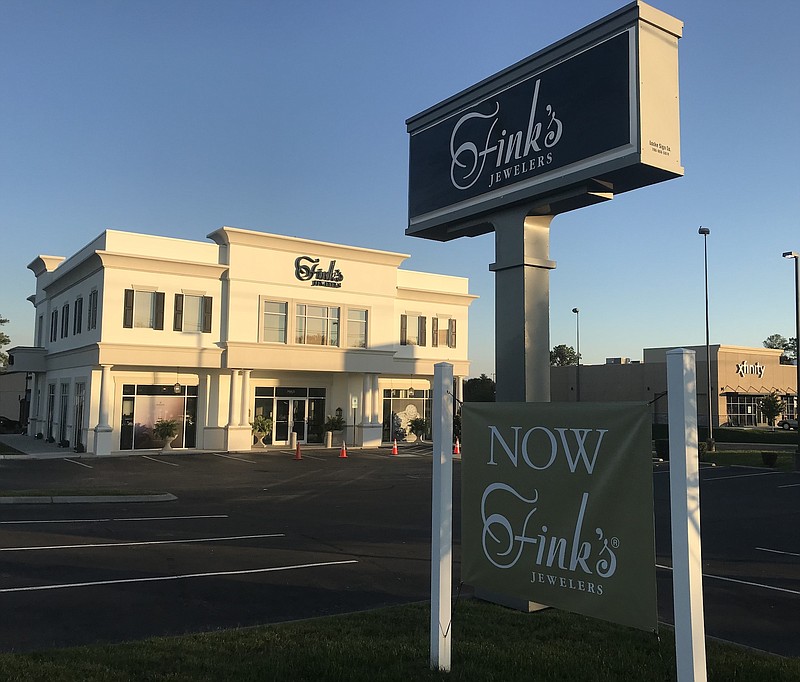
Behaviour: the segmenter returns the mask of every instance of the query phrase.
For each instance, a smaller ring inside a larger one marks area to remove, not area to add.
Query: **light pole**
[[[708,414],[708,426],[707,451],[712,452],[715,450],[715,444],[713,436],[712,398],[711,365],[709,333],[709,307],[708,284],[707,240],[711,229],[701,226],[697,233],[703,235],[704,245],[704,268],[705,290],[705,330],[706,352],[707,376]]]
[[[800,418],[800,389],[800,254],[793,251],[789,251],[782,254],[784,258],[794,259],[795,279],[795,333],[796,335],[795,360],[797,375],[796,379],[795,398],[795,419]],[[794,460],[794,467],[795,471],[800,471],[800,428],[798,428],[798,443]]]
[[[576,378],[576,401],[580,402],[580,337],[579,314],[580,310],[576,307],[571,310],[576,316],[576,353],[577,357]]]

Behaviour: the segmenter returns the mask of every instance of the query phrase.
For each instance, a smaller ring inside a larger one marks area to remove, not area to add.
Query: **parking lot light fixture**
[[[707,451],[712,453],[715,449],[715,442],[713,437],[712,396],[711,366],[709,332],[709,310],[708,277],[707,242],[707,238],[710,233],[710,228],[702,226],[698,230],[698,234],[703,235],[704,247],[704,268],[705,290],[705,341],[706,349],[708,412],[708,426]]]
[[[781,254],[785,258],[794,259],[795,281],[795,336],[797,344],[795,348],[796,382],[795,391],[795,419],[800,418],[800,307],[800,253],[793,251],[788,251]],[[800,471],[800,427],[797,428],[798,442],[794,459],[794,467],[795,471]]]
[[[571,310],[576,316],[576,355],[577,359],[576,376],[576,402],[580,402],[581,399],[580,394],[580,338],[579,309],[576,307]]]

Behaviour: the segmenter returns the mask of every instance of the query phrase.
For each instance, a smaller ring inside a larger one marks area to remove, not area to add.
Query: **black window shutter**
[[[212,326],[212,319],[213,301],[212,297],[204,296],[203,299],[203,320],[202,333],[210,333]]]
[[[154,329],[159,330],[164,330],[164,310],[165,296],[164,292],[155,292],[155,312]]]
[[[126,328],[133,328],[134,297],[134,289],[126,289],[124,292],[124,313],[123,326]]]
[[[419,317],[419,346],[426,346],[426,325],[427,317]]]
[[[456,348],[456,319],[449,319],[449,344],[451,348]]]
[[[83,297],[78,297],[75,302],[75,306],[73,328],[73,334],[80,334],[82,330],[82,317]]]
[[[182,331],[183,317],[183,306],[184,298],[183,294],[175,294],[174,305],[174,312],[173,331]]]
[[[438,317],[432,317],[432,347],[438,347],[438,321],[439,323]]]
[[[402,314],[400,320],[400,345],[407,345],[407,315]]]

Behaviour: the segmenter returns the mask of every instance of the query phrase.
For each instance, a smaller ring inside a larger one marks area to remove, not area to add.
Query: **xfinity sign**
[[[682,175],[680,157],[677,46],[683,23],[638,1],[407,121],[410,138],[409,193],[409,225],[407,234],[441,240],[492,231],[491,213],[509,205],[542,203],[542,212],[552,215],[590,204],[626,191]]]

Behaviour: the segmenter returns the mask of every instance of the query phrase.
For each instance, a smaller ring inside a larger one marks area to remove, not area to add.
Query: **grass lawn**
[[[429,671],[429,605],[420,604],[272,626],[177,637],[152,639],[142,642],[49,651],[40,653],[0,655],[0,680],[79,681],[154,680],[290,680],[367,682],[431,680],[486,681],[532,680],[661,682],[675,679],[674,645],[671,631],[662,628],[662,637],[551,609],[534,614],[524,614],[480,601],[463,599],[457,604],[453,624],[452,672],[448,674]],[[800,659],[787,659],[708,641],[708,680],[781,682],[800,679]]]
[[[762,450],[729,450],[719,449],[714,452],[706,452],[702,454],[700,458],[702,462],[718,464],[718,466],[727,465],[754,466],[761,467],[766,466],[762,460]],[[779,452],[777,455],[777,462],[773,468],[777,470],[788,471],[793,470],[794,452]]]
[[[44,489],[0,490],[0,497],[66,497],[89,496],[121,496],[162,495],[163,491],[158,492],[150,490],[136,489],[125,489],[117,488],[109,489],[105,488],[91,489],[86,488],[76,489],[56,489],[48,488]]]

